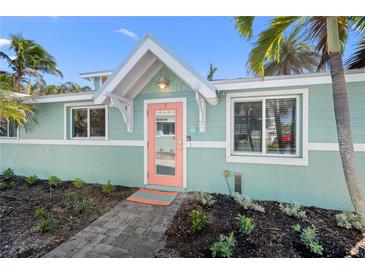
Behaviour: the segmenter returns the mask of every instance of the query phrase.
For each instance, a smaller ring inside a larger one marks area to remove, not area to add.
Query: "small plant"
[[[102,186],[102,192],[105,193],[111,193],[116,191],[116,187],[115,186],[111,184],[111,183],[109,179],[108,182]]]
[[[66,191],[64,194],[63,201],[66,203],[70,202],[75,200],[77,196],[77,193],[74,191]]]
[[[45,219],[49,217],[49,215],[47,211],[43,208],[39,208],[37,209],[36,209],[34,213],[34,217],[38,218],[39,219]]]
[[[43,233],[50,232],[54,232],[56,224],[55,225],[55,220],[51,217],[47,217],[49,218],[43,218],[39,221],[37,225],[38,229],[38,231]]]
[[[231,257],[234,251],[235,246],[236,244],[236,240],[233,233],[232,231],[228,236],[220,234],[219,241],[214,243],[212,247],[210,249],[212,252],[212,257],[218,257],[216,256],[223,257]]]
[[[317,230],[317,228],[313,225],[310,226],[305,228],[304,227],[301,231],[300,238],[306,248],[307,248],[312,252],[319,255],[322,255],[324,250],[318,239]]]
[[[37,175],[30,175],[32,176],[28,176],[26,179],[26,183],[29,185],[32,185],[36,183],[38,180],[38,179]]]
[[[190,216],[192,220],[192,227],[193,231],[198,232],[200,232],[204,228],[206,223],[208,219],[207,215],[203,213],[198,211],[199,210],[192,210],[192,213],[191,211]]]
[[[291,226],[292,230],[297,233],[301,232],[301,228],[300,224],[295,224]]]
[[[213,195],[210,194],[206,192],[199,192],[196,194],[196,198],[199,203],[200,204],[204,206],[211,206],[215,203],[215,199],[214,199]]]
[[[5,179],[6,180],[12,180],[15,176],[13,169],[9,168],[6,169],[2,172],[1,177]]]
[[[243,207],[243,208],[253,210],[260,212],[265,213],[265,211],[264,207],[261,206],[254,202],[252,198],[248,197],[249,196],[244,197],[237,193],[234,196],[235,201]]]
[[[50,199],[52,199],[52,189],[53,187],[57,187],[61,182],[61,179],[56,176],[50,176],[48,179],[48,184],[50,188]]]
[[[76,204],[74,209],[76,214],[84,214],[90,206],[89,202],[86,200],[84,200]]]
[[[301,206],[300,205],[295,203],[293,204],[289,204],[280,203],[279,207],[282,212],[289,216],[297,218],[301,220],[305,220],[306,218],[306,212],[303,210],[301,210]]]
[[[17,182],[15,181],[11,181],[8,186],[10,190],[11,189],[12,189],[16,187],[17,186]]]
[[[6,189],[6,185],[1,179],[0,181],[0,190],[2,190]]]
[[[243,234],[250,234],[254,228],[255,226],[253,220],[253,218],[247,217],[243,215],[239,214],[238,214],[235,219],[237,224],[239,228],[240,233]]]
[[[363,227],[360,216],[357,213],[348,211],[344,211],[344,212],[337,214],[336,215],[337,225],[340,227],[347,228],[345,229],[350,229],[354,228],[361,231]]]
[[[79,178],[75,178],[74,182],[73,183],[74,187],[78,188],[79,189],[83,188],[85,185],[85,181]]]

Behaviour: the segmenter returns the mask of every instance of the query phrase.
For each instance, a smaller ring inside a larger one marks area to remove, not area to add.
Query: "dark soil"
[[[292,231],[291,226],[299,223],[302,228],[314,224],[318,230],[319,240],[324,249],[323,257],[329,257],[364,256],[364,235],[359,231],[345,229],[337,226],[335,216],[338,212],[314,207],[303,207],[308,217],[306,221],[301,221],[293,217],[288,216],[280,211],[278,202],[270,201],[263,201],[257,202],[265,208],[265,213],[245,209],[235,202],[231,196],[216,194],[216,204],[209,207],[201,207],[193,196],[189,195],[175,217],[170,227],[165,234],[166,250],[177,253],[179,257],[211,257],[210,247],[218,240],[220,234],[228,234],[233,231],[237,240],[235,251],[233,257],[317,257],[302,244],[298,233]],[[192,231],[190,213],[194,208],[206,213],[208,217],[208,222],[203,231],[197,233]],[[235,223],[235,218],[239,213],[254,219],[255,227],[251,234],[245,236],[241,236]],[[349,252],[362,240],[360,250]]]
[[[34,185],[30,186],[25,183],[23,177],[17,177],[17,184],[14,188],[10,189],[9,184],[6,190],[0,190],[0,257],[39,257],[45,254],[78,232],[126,198],[136,190],[134,189],[120,186],[116,186],[116,191],[109,194],[102,193],[101,189],[101,185],[93,184],[86,184],[82,189],[78,189],[73,186],[71,182],[63,182],[58,186],[53,189],[53,198],[50,200],[49,191],[49,187],[46,180],[40,180]],[[56,224],[56,230],[52,233],[44,233],[38,232],[37,225],[39,220],[33,216],[36,209],[43,208],[48,211],[55,220]],[[76,214],[75,209],[75,205],[85,199],[90,205],[84,214]],[[75,191],[77,194],[74,200],[66,202],[64,197],[65,191]]]

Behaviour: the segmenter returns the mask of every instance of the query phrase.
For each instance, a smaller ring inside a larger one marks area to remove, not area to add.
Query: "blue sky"
[[[0,50],[9,53],[3,39],[7,39],[10,34],[21,33],[26,38],[35,40],[48,50],[56,59],[58,66],[64,75],[63,79],[50,76],[46,76],[47,83],[52,83],[56,84],[67,81],[74,81],[83,85],[90,83],[79,78],[78,73],[92,71],[113,69],[128,56],[130,52],[137,44],[139,39],[143,38],[144,34],[149,32],[179,57],[203,75],[207,74],[209,63],[213,63],[219,69],[215,77],[216,79],[242,77],[246,75],[246,60],[251,47],[251,43],[242,39],[235,30],[233,21],[231,17],[0,17]],[[254,30],[256,34],[267,26],[268,17],[259,17],[255,23]],[[357,39],[351,35],[346,56],[350,53],[353,47],[349,46]],[[0,60],[0,70],[6,69],[6,64]]]

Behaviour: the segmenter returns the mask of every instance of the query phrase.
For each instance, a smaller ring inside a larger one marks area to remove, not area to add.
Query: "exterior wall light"
[[[158,86],[159,86],[161,90],[166,90],[166,89],[168,86],[168,81],[163,78],[161,78],[158,82]]]

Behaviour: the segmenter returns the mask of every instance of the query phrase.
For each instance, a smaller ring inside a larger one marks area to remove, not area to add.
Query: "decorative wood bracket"
[[[196,101],[199,108],[199,131],[202,133],[206,132],[206,102],[202,95],[201,97],[200,92],[196,92]]]
[[[127,132],[132,133],[133,131],[133,101],[129,99],[113,94],[108,94],[108,96],[111,100],[111,104],[117,108],[121,113],[125,124],[127,128]]]

